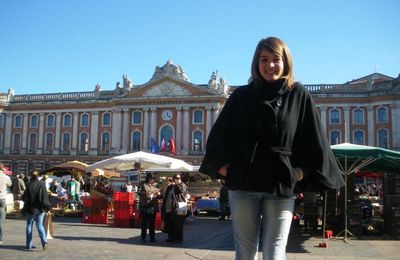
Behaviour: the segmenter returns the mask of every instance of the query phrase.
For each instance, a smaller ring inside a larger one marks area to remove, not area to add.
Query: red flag
[[[176,156],[176,149],[174,141],[172,137],[170,139],[170,143],[171,153],[175,154],[173,155]]]
[[[166,152],[166,144],[164,138],[162,138],[162,141],[160,146],[161,146],[160,152],[161,151],[162,152]]]

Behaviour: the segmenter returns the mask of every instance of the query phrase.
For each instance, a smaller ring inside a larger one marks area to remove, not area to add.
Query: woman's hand
[[[303,169],[296,167],[298,168],[293,169],[295,170],[296,178],[297,176],[297,181],[301,181],[303,179],[304,175],[303,171],[301,170]]]
[[[218,172],[221,176],[226,177],[227,175],[228,167],[229,166],[225,165],[219,169]]]

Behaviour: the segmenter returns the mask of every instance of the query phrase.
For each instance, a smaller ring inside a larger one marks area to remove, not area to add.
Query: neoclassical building
[[[14,173],[26,173],[34,169],[41,170],[66,161],[79,160],[89,164],[109,157],[141,150],[150,152],[154,145],[166,144],[166,154],[172,156],[172,148],[175,147],[177,157],[198,166],[202,159],[208,134],[220,111],[230,94],[238,86],[228,86],[227,81],[216,72],[213,72],[207,84],[195,84],[190,81],[181,67],[168,61],[163,67],[157,66],[151,80],[141,85],[136,85],[124,74],[122,86],[118,81],[114,90],[103,90],[98,84],[92,92],[78,92],[24,95],[14,95],[13,90],[0,94],[0,161],[5,165],[10,166]],[[353,143],[371,145],[400,150],[400,79],[376,73],[343,84],[329,85],[305,85],[314,97],[326,132],[332,144],[346,141]]]

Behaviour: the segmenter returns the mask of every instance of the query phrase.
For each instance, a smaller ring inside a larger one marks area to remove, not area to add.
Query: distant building
[[[100,85],[96,85],[94,91],[23,95],[15,95],[11,89],[8,93],[0,94],[0,161],[4,164],[10,166],[14,173],[26,173],[34,169],[42,170],[65,161],[78,160],[89,164],[109,157],[141,150],[150,152],[153,146],[165,147],[165,151],[161,152],[172,156],[172,148],[175,147],[177,157],[198,166],[202,159],[208,134],[220,111],[230,94],[237,86],[228,86],[227,81],[214,71],[207,84],[197,84],[191,83],[181,67],[168,61],[163,67],[157,66],[151,80],[141,85],[136,85],[124,74],[122,84],[117,82],[114,90],[102,90]],[[327,85],[305,85],[314,97],[324,126],[331,143],[349,142],[383,147],[400,151],[400,78],[393,78],[377,73],[343,84]]]

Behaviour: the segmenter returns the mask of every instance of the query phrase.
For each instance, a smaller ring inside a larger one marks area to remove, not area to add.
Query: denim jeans
[[[230,207],[232,216],[236,254],[235,260],[241,260],[258,259],[258,249],[261,225],[262,225],[262,248],[264,260],[282,260],[286,259],[286,246],[293,215],[294,203],[294,198],[281,198],[269,193],[245,191],[233,190],[229,190]]]
[[[44,229],[43,222],[45,214],[45,212],[33,215],[27,214],[26,216],[27,220],[26,233],[26,248],[31,250],[32,246],[32,235],[33,223],[35,222],[38,231],[42,246],[46,243],[47,243],[47,238],[46,233]]]
[[[6,213],[5,209],[6,205],[6,199],[0,199],[0,241],[4,240],[3,239],[3,228],[5,220]]]

